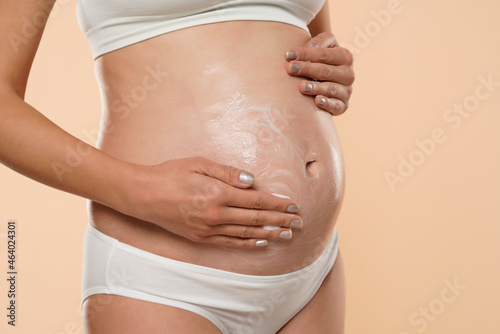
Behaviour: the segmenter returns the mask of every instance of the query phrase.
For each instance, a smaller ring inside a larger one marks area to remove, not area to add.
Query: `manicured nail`
[[[304,87],[304,91],[307,92],[308,92],[312,91],[313,87],[311,83],[306,83]]]
[[[239,181],[246,184],[252,184],[254,181],[254,176],[251,174],[247,172],[241,171],[239,177]]]
[[[322,105],[326,104],[326,98],[322,97],[320,98],[319,99],[318,104]]]
[[[317,42],[312,41],[310,43],[309,41],[306,45],[310,47],[319,47],[319,44],[315,43]]]
[[[288,240],[292,238],[292,232],[290,231],[284,231],[282,232],[281,232],[279,237],[282,239],[286,239]]]
[[[286,54],[286,59],[289,60],[294,60],[298,58],[298,56],[297,52],[292,50],[293,51],[288,51]]]
[[[303,221],[299,220],[293,220],[290,225],[291,228],[302,228],[303,224]]]
[[[287,212],[290,213],[297,213],[299,209],[297,205],[291,205],[287,208]]]
[[[263,247],[268,245],[268,241],[266,240],[260,240],[256,241],[255,245],[258,247]]]
[[[296,74],[300,72],[300,66],[297,64],[294,63],[290,65],[290,73],[292,74]]]

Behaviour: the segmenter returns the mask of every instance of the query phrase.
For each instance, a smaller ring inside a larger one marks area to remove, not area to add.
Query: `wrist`
[[[114,168],[110,168],[109,175],[107,179],[106,184],[103,188],[104,194],[104,204],[124,214],[130,215],[130,210],[131,204],[135,202],[132,197],[142,188],[140,185],[140,179],[141,171],[143,166],[136,164],[116,159],[117,160]]]

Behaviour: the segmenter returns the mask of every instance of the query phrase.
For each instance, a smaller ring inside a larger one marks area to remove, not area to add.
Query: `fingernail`
[[[311,83],[306,83],[304,87],[304,91],[307,92],[308,92],[312,91],[313,87]]]
[[[309,41],[306,45],[306,46],[313,47],[319,47],[319,43],[318,45],[316,42],[312,41],[310,43]]]
[[[255,245],[258,247],[263,247],[268,245],[268,241],[266,240],[260,240],[256,241]]]
[[[251,174],[247,172],[241,171],[239,177],[239,181],[246,184],[252,184],[254,181],[254,176]]]
[[[287,208],[287,212],[291,213],[295,213],[299,211],[297,210],[299,210],[297,205],[291,205]]]
[[[297,52],[292,50],[293,51],[288,51],[286,54],[286,59],[289,60],[294,60],[298,58],[298,56]]]
[[[300,72],[300,66],[297,64],[294,63],[290,65],[290,73],[292,74],[296,74]]]
[[[290,225],[291,228],[302,228],[303,224],[303,221],[299,220],[293,220]]]
[[[288,240],[292,238],[292,232],[290,231],[284,231],[282,232],[281,232],[279,237],[282,239],[286,239]]]
[[[326,104],[326,98],[322,97],[320,98],[319,99],[318,104],[322,105]]]

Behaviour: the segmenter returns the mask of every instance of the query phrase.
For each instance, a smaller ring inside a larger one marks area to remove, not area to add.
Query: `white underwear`
[[[336,227],[327,246],[318,258],[304,268],[285,274],[268,276],[246,275],[169,259],[123,243],[99,231],[89,223],[84,238],[82,293],[81,303],[92,294],[112,294],[172,306],[193,312],[206,318],[219,328],[223,334],[274,334],[299,312],[313,297],[332,268],[336,259],[338,250],[338,232]]]

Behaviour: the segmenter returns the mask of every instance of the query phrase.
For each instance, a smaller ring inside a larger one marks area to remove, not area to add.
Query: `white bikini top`
[[[89,41],[94,59],[106,53],[165,33],[193,26],[217,22],[237,20],[254,20],[273,21],[287,23],[308,31],[307,26],[321,9],[325,0],[162,0],[77,0],[77,15],[80,26]]]

